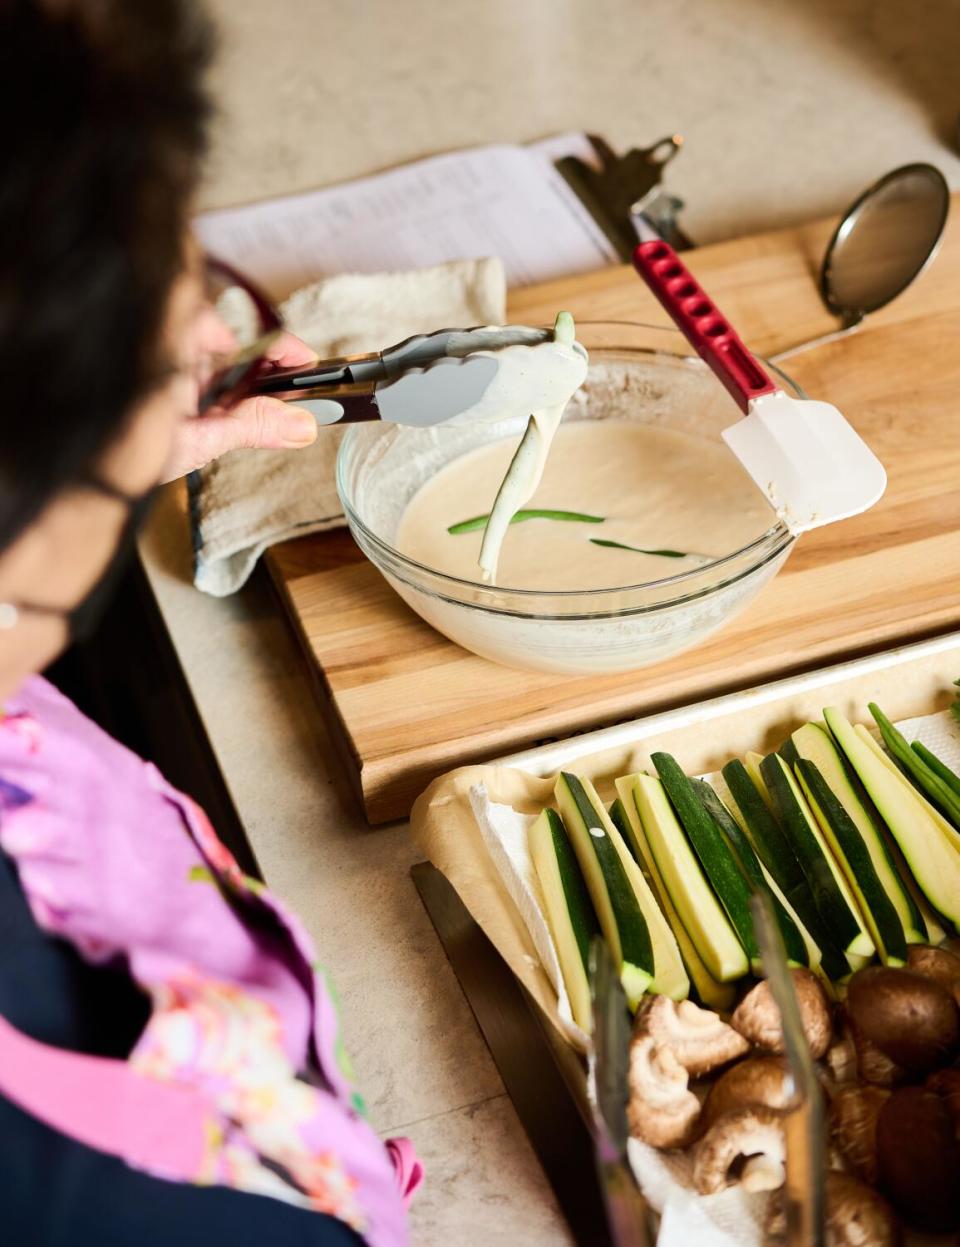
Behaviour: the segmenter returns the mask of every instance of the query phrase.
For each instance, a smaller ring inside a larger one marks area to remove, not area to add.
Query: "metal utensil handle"
[[[756,892],[750,900],[754,930],[767,980],[780,1014],[786,1057],[794,1089],[794,1104],[785,1117],[786,1159],[785,1202],[788,1247],[825,1247],[825,1190],[826,1156],[823,1099],[812,1056],[804,1031],[782,938],[767,894]]]
[[[654,1237],[649,1231],[649,1210],[630,1167],[627,1149],[629,1134],[627,1115],[630,1036],[631,1029],[625,994],[609,949],[602,937],[596,935],[591,944],[589,969],[594,1027],[588,1058],[588,1096],[594,1116],[595,1158],[613,1247],[650,1247]]]
[[[336,385],[322,384],[292,391],[274,393],[272,397],[301,407],[311,412],[321,426],[337,423],[347,424],[372,421],[381,419],[376,385],[372,382]]]
[[[751,354],[730,324],[696,281],[671,247],[660,239],[642,242],[635,248],[633,258],[634,266],[686,338],[723,384],[746,415],[752,400],[775,391],[777,387]]]

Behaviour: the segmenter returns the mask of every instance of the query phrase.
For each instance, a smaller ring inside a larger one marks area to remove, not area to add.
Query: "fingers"
[[[182,421],[175,434],[174,445],[164,476],[164,480],[171,480],[204,466],[221,455],[235,449],[301,449],[313,443],[317,436],[317,424],[311,412],[266,396],[258,396],[246,400],[228,413],[215,413]]]
[[[295,367],[309,364],[317,361],[317,353],[292,334],[284,332],[272,343],[266,353],[266,358],[277,365],[287,367]]]
[[[297,449],[313,443],[317,435],[317,425],[314,417],[309,411],[267,396],[256,396],[239,404],[226,419],[232,426],[235,440],[230,448],[265,449]]]

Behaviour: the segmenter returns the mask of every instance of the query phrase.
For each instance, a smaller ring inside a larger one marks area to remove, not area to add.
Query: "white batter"
[[[531,498],[510,506],[510,514],[523,507],[580,512],[605,517],[601,525],[537,519],[507,527],[496,582],[503,587],[549,590],[612,588],[662,578],[700,565],[703,556],[717,557],[732,553],[769,529],[774,518],[766,500],[724,444],[665,428],[617,420],[584,420],[560,425],[542,477]],[[482,530],[451,536],[448,526],[487,513],[517,447],[512,439],[484,446],[450,463],[416,493],[402,517],[396,539],[398,551],[424,565],[466,580],[477,581]],[[627,545],[684,552],[691,557],[668,558],[593,545],[590,538],[617,541]]]

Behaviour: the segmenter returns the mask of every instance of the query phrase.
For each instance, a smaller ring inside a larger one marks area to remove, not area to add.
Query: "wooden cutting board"
[[[782,571],[738,620],[705,644],[662,664],[625,675],[574,678],[512,670],[471,655],[432,630],[398,598],[342,531],[307,537],[273,548],[266,561],[297,629],[345,766],[372,823],[402,817],[429,780],[460,763],[482,760],[550,739],[693,701],[960,626],[960,222],[955,215],[935,264],[907,293],[846,340],[799,355],[784,366],[809,393],[839,405],[884,462],[890,480],[885,498],[869,513],[804,536]],[[766,355],[836,327],[817,297],[817,269],[831,223],[819,223],[698,249],[684,258],[753,348]],[[578,319],[621,319],[665,323],[663,313],[631,269],[618,268],[518,291],[510,298],[509,319],[516,323],[546,324],[565,307]]]

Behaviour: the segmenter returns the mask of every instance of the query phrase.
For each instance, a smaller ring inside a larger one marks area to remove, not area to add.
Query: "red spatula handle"
[[[721,381],[745,414],[752,400],[775,391],[777,387],[747,349],[733,328],[698,284],[670,246],[660,239],[639,243],[634,252],[634,265],[688,341]]]

